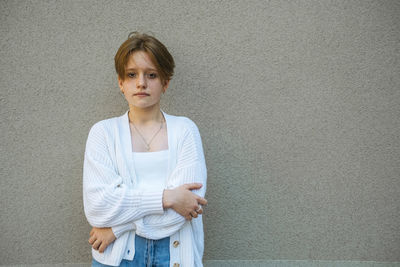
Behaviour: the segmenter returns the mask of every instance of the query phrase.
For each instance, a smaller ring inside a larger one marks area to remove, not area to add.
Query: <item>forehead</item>
[[[130,55],[126,66],[126,69],[132,69],[130,68],[139,69],[152,69],[156,70],[156,67],[152,60],[152,59],[149,54],[143,51],[136,51]]]

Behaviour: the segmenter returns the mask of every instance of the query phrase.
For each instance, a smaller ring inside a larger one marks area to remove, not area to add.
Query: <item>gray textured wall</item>
[[[13,264],[90,262],[90,248],[87,241],[90,228],[83,214],[81,181],[84,148],[89,128],[96,121],[123,113],[128,107],[119,94],[112,59],[118,47],[132,30],[151,32],[167,45],[176,60],[176,74],[162,102],[163,109],[170,114],[186,115],[196,122],[201,132],[209,171],[208,201],[205,218],[205,260],[321,260],[400,261],[400,68],[400,1],[190,1],[77,1],[0,1],[1,169],[1,209],[0,265]]]

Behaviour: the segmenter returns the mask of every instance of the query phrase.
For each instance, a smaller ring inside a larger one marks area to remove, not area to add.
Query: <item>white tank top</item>
[[[169,150],[161,150],[163,151],[147,152],[132,152],[133,154],[134,168],[136,173],[137,181],[137,189],[141,191],[157,191],[165,188],[165,185],[168,168],[168,162]]]
[[[169,149],[165,150],[152,152],[133,152],[133,159],[134,169],[136,173],[137,183],[136,188],[141,191],[156,191],[164,189],[165,187],[167,175],[169,158]],[[147,232],[143,223],[143,219],[139,219],[141,220],[135,221],[136,225],[136,230],[137,234],[146,238],[145,234]]]

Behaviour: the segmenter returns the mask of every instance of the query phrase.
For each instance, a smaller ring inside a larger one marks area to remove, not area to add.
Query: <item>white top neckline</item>
[[[165,150],[154,151],[146,152],[140,152],[132,151],[133,154],[138,154],[142,155],[149,154],[160,153],[164,153],[169,152],[169,149],[165,149]]]

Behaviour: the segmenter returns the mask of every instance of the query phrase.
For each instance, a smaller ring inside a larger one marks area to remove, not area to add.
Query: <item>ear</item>
[[[123,81],[118,75],[118,84],[120,88],[121,92],[123,92]]]
[[[169,85],[170,81],[171,80],[166,80],[164,83],[163,89],[163,93],[165,93]]]

